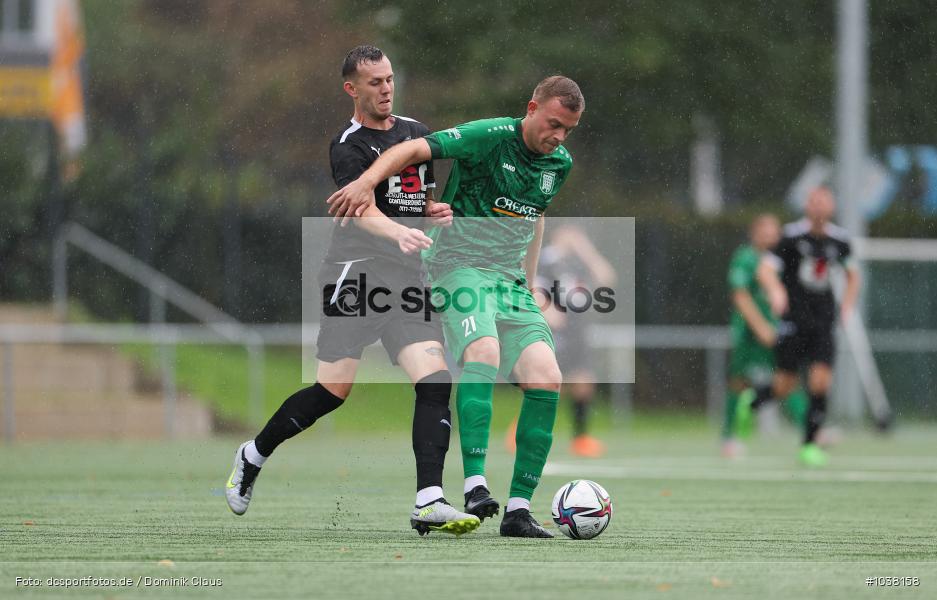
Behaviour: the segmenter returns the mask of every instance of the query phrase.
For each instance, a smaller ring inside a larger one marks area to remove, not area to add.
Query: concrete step
[[[23,393],[32,391],[43,392],[59,390],[78,390],[88,392],[133,394],[137,388],[138,369],[134,362],[114,348],[99,346],[59,345],[23,345],[12,347],[13,356],[12,369],[14,392]],[[0,385],[3,385],[3,374],[0,370]]]
[[[162,395],[140,395],[133,397],[109,396],[90,396],[83,394],[70,394],[66,396],[47,395],[16,401],[14,417],[15,440],[62,439],[157,439],[167,437],[166,421],[167,417]],[[178,438],[201,438],[211,434],[213,427],[213,417],[209,409],[187,395],[177,399],[172,420],[172,436]],[[5,416],[0,413],[0,431],[6,428]]]
[[[51,307],[46,305],[6,304],[0,304],[0,324],[12,323],[29,324],[53,324],[58,322]]]
[[[161,438],[167,435],[166,408],[158,383],[142,375],[140,367],[116,347],[91,345],[19,344],[12,347],[12,383],[4,381],[3,368],[0,371],[0,431],[7,431],[5,392],[12,391],[13,425],[16,440],[44,439]],[[212,413],[205,405],[182,392],[176,402],[172,420],[173,436],[185,438],[202,437],[211,435],[214,419]],[[0,308],[0,323],[47,324],[56,322],[52,309],[45,306],[2,304]]]

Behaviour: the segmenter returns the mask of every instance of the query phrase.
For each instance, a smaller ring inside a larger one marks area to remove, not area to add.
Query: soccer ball
[[[610,523],[613,510],[611,500],[606,490],[595,482],[587,480],[575,480],[561,487],[553,498],[552,509],[552,517],[559,530],[567,536],[574,539],[591,539],[602,533]]]

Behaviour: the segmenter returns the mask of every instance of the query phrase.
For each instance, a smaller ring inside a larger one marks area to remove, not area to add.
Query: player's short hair
[[[373,63],[379,62],[384,56],[383,52],[379,48],[369,45],[359,45],[350,51],[345,57],[342,68],[342,77],[346,80],[357,73],[358,65],[366,62]]]
[[[554,75],[542,80],[536,87],[533,93],[532,99],[539,103],[545,102],[552,98],[558,98],[562,106],[574,112],[578,112],[584,110],[585,101],[582,93],[576,82],[569,78],[561,75]]]

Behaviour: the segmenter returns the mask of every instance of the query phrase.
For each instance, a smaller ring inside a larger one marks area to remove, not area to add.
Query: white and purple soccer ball
[[[613,508],[609,493],[600,485],[590,480],[574,480],[562,486],[554,496],[552,506],[553,521],[561,532],[572,539],[591,539],[602,533],[608,526],[612,517]]]

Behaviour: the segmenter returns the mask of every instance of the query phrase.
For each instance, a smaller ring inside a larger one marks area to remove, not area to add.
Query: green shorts
[[[731,353],[729,368],[729,376],[746,379],[750,384],[758,386],[770,384],[775,366],[773,348],[766,347],[760,344],[749,330],[745,329],[741,332],[733,330],[732,335],[733,346]]]
[[[461,268],[444,274],[431,282],[433,303],[440,314],[447,345],[459,364],[463,365],[463,353],[469,344],[483,337],[494,337],[499,341],[501,361],[499,371],[504,378],[510,380],[513,369],[523,350],[528,346],[538,341],[544,341],[555,351],[554,337],[531,292],[522,282],[518,282],[502,273],[479,268]]]

